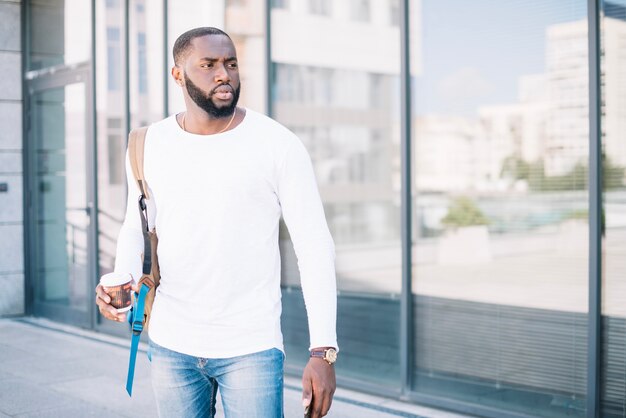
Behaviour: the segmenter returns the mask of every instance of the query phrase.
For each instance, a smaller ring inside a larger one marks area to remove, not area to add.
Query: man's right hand
[[[96,304],[98,305],[101,315],[107,319],[118,322],[126,322],[127,312],[123,312],[119,313],[115,307],[110,304],[111,298],[106,291],[106,290],[100,283],[96,288]]]

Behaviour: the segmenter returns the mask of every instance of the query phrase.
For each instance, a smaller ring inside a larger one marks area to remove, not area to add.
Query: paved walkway
[[[145,354],[145,346],[142,342],[143,353],[139,352],[132,399],[127,396],[125,389],[128,355],[128,341],[122,339],[38,319],[26,318],[22,319],[0,319],[0,418],[12,417],[49,418],[70,417],[156,417],[156,407],[149,379],[149,363]],[[338,388],[329,417],[340,418],[375,418],[396,417],[463,418],[458,415]],[[285,392],[285,418],[301,417],[299,379],[287,377]],[[218,417],[224,417],[220,410]]]

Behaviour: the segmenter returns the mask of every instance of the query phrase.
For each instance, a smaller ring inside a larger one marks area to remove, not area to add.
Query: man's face
[[[189,51],[183,64],[185,87],[190,98],[201,108],[214,118],[221,118],[231,116],[238,102],[240,91],[240,85],[238,65],[234,46],[228,37],[220,35],[209,35],[193,39]]]

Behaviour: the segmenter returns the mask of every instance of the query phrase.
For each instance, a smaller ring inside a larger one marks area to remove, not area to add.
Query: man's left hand
[[[319,418],[324,416],[328,413],[336,387],[336,382],[334,366],[329,364],[324,359],[318,358],[310,358],[308,363],[304,370],[302,379],[303,391],[303,408],[309,407],[311,418]]]

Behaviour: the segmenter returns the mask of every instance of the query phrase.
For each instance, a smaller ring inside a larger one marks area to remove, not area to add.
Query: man
[[[299,139],[280,124],[257,112],[237,106],[240,84],[236,52],[230,37],[219,29],[207,27],[190,30],[179,37],[173,48],[175,65],[170,72],[184,94],[186,111],[151,125],[147,132],[144,160],[144,172],[149,188],[148,213],[150,229],[155,227],[159,237],[158,253],[161,278],[152,311],[149,329],[152,377],[159,415],[163,417],[214,417],[215,395],[219,387],[226,417],[281,417],[283,413],[283,346],[281,330],[280,257],[278,243],[279,220],[282,213],[296,250],[309,323],[311,357],[303,372],[303,404],[315,418],[327,415],[335,388],[334,355],[336,351],[336,284],[334,266],[334,244],[328,229],[309,156]],[[127,155],[126,166],[129,192],[126,217],[118,239],[115,271],[132,273],[135,285],[141,275],[142,231],[136,202],[140,192],[134,180]],[[110,296],[98,285],[96,300],[102,315],[108,319],[123,322],[126,314],[120,314],[109,304]]]

